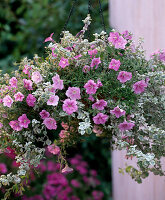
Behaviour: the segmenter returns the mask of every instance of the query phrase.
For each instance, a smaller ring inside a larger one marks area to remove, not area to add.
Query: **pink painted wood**
[[[137,41],[139,37],[143,37],[145,42],[144,47],[147,53],[147,57],[154,51],[158,49],[165,49],[165,0],[109,0],[110,2],[109,6],[110,16],[110,25],[118,31],[130,30],[135,36],[135,41]],[[128,175],[123,175],[118,173],[118,167],[125,167],[125,162],[131,165],[135,165],[135,161],[129,161],[125,159],[125,152],[114,151],[112,154],[112,163],[113,185],[113,200],[165,200],[165,177],[161,177],[152,175],[148,178],[144,180],[143,184],[138,184],[131,179]]]

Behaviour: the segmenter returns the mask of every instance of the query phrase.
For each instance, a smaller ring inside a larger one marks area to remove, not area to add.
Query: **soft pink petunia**
[[[12,88],[17,88],[17,82],[18,82],[16,77],[12,77],[9,81],[9,85],[10,84]]]
[[[112,70],[118,71],[118,70],[120,66],[121,65],[120,60],[118,60],[112,59],[109,65],[109,69],[114,69]]]
[[[55,74],[57,75],[52,78],[53,82],[53,87],[56,89],[62,90],[64,88],[63,81],[64,80],[61,80],[58,74]]]
[[[61,68],[66,68],[64,67],[69,66],[69,64],[68,59],[66,59],[63,57],[62,57],[59,63],[59,66],[61,66]]]
[[[140,93],[144,92],[145,88],[148,86],[146,82],[143,80],[137,82],[133,85],[133,89],[136,94],[140,94]]]
[[[24,73],[29,75],[30,77],[30,72],[32,69],[32,67],[28,65],[25,65],[23,71]]]
[[[56,58],[57,56],[54,52],[55,48],[51,48],[52,52],[52,57]]]
[[[0,128],[4,127],[3,126],[3,125],[0,121]]]
[[[121,71],[120,71],[117,78],[121,83],[124,83],[130,80],[131,80],[132,76],[132,73],[131,72]]]
[[[108,119],[108,115],[102,113],[98,113],[94,118],[93,116],[93,120],[95,124],[105,124]]]
[[[32,85],[33,84],[31,80],[23,79],[24,87],[28,90],[33,90]]]
[[[41,82],[43,79],[39,71],[36,71],[32,73],[32,78],[33,82],[37,84]]]
[[[90,94],[88,99],[93,102],[94,100],[95,102],[95,98],[91,95]]]
[[[13,102],[13,99],[8,95],[6,95],[3,99],[3,105],[9,107],[10,108]]]
[[[98,88],[97,84],[92,80],[89,80],[84,86],[85,90],[86,88],[86,93],[89,94],[95,94]]]
[[[100,57],[98,58],[93,58],[90,66],[92,69],[95,65],[96,66],[95,69],[97,69],[99,64],[101,63]]]
[[[98,53],[97,49],[92,49],[94,50],[89,50],[88,53],[90,56],[93,56],[97,54]]]
[[[56,155],[60,153],[60,149],[57,145],[53,144],[48,146],[48,151],[53,154]]]
[[[15,101],[23,101],[24,97],[24,95],[20,92],[18,92],[14,95]]]
[[[39,113],[42,119],[48,118],[50,115],[50,113],[45,110],[43,110]]]
[[[131,130],[135,125],[134,123],[130,122],[130,123],[126,121],[122,122],[124,123],[120,123],[118,127],[119,127],[119,129],[123,132],[127,130]]]
[[[97,82],[97,87],[99,88],[103,86],[102,81],[101,83],[100,78]]]
[[[53,118],[45,118],[43,122],[43,123],[46,127],[47,129],[52,130],[56,130],[57,129],[56,120]]]
[[[63,107],[63,111],[65,111],[68,115],[72,114],[72,113],[77,111],[78,108],[77,103],[75,100],[66,99],[64,102]]]
[[[97,136],[101,135],[103,131],[103,130],[100,126],[96,125],[94,125],[93,130],[94,134],[95,132]]]
[[[80,88],[76,87],[69,87],[67,91],[66,92],[66,96],[72,99],[73,100],[81,99],[80,92]]]
[[[80,54],[76,56],[75,55],[74,59],[77,60],[81,57],[83,56]]]
[[[82,71],[85,73],[88,73],[90,70],[90,66],[86,65],[84,66]]]
[[[120,37],[118,32],[110,32],[110,36],[108,37],[108,41],[112,43],[114,46],[115,44],[119,38]]]
[[[50,33],[52,34],[47,38],[44,40],[44,42],[53,41],[52,37],[54,33]]]
[[[62,170],[61,172],[64,173],[69,173],[73,171],[73,168],[70,168],[67,164]]]
[[[17,131],[21,131],[23,127],[21,127],[19,121],[15,120],[14,121],[10,121],[9,124],[13,130]]]
[[[31,94],[29,94],[26,99],[26,101],[28,105],[28,106],[33,107],[35,106],[36,98]]]
[[[124,115],[125,115],[126,112],[125,111],[121,109],[117,106],[118,107],[116,107],[112,110],[110,110],[110,113],[113,114],[118,118]]]
[[[30,121],[27,117],[26,114],[21,115],[18,119],[19,123],[20,126],[24,128],[28,128],[29,123],[30,125]]]
[[[118,49],[125,49],[125,45],[127,44],[127,40],[125,40],[121,35],[116,42],[115,44],[115,48]]]
[[[94,109],[103,110],[105,106],[106,107],[107,106],[107,102],[105,100],[101,99],[102,100],[99,100],[92,105],[93,110]]]
[[[53,95],[48,99],[47,104],[48,105],[57,106],[58,105],[59,97],[57,95]]]
[[[7,172],[7,168],[5,164],[4,163],[0,163],[0,174],[5,174]]]
[[[130,40],[132,39],[132,35],[130,34],[128,30],[125,30],[125,31],[121,33],[125,39]]]

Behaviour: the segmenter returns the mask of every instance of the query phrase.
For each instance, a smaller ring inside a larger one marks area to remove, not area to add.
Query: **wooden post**
[[[144,43],[144,49],[146,49],[147,57],[153,52],[158,49],[165,49],[165,0],[109,0],[110,24],[113,28],[120,32],[126,30],[131,31],[134,35],[135,42],[139,37],[143,37],[145,42]],[[155,176],[151,174],[149,178],[145,179],[141,185],[135,182],[127,175],[123,175],[118,173],[118,167],[125,167],[125,163],[135,166],[135,161],[125,160],[125,152],[115,151],[112,154],[112,164],[113,186],[113,200],[165,200],[165,177]]]

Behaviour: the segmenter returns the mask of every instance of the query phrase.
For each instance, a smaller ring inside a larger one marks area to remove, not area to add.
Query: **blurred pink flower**
[[[123,132],[127,130],[131,130],[135,125],[134,123],[130,122],[130,123],[126,121],[122,122],[124,123],[120,123],[118,127],[119,127],[119,129]]]
[[[140,93],[144,92],[145,88],[148,86],[146,82],[143,80],[137,82],[133,85],[133,89],[136,94],[140,94]]]
[[[119,38],[120,37],[118,32],[110,32],[108,39],[108,41],[112,43],[114,46],[115,44]]]
[[[73,170],[73,168],[70,168],[67,164],[62,170],[61,172],[64,173],[71,173]]]
[[[69,66],[69,64],[68,59],[66,59],[63,57],[62,57],[59,63],[59,66],[61,66],[61,68],[66,68],[64,67]]]
[[[94,125],[93,130],[94,134],[95,132],[97,137],[98,136],[101,134],[102,134],[103,130],[100,126],[96,125]]]
[[[16,131],[21,131],[23,127],[21,127],[19,121],[15,120],[14,121],[10,121],[9,124],[12,129]]]
[[[62,109],[63,107],[63,111],[65,111],[68,115],[72,114],[72,113],[77,111],[78,108],[77,103],[75,100],[66,99],[65,101],[64,99],[64,103]]]
[[[41,82],[43,79],[39,71],[36,71],[32,73],[32,78],[33,82],[37,84]]]
[[[80,188],[81,186],[80,182],[75,179],[72,179],[71,181],[71,185],[76,188]]]
[[[92,69],[95,65],[95,69],[97,69],[99,64],[101,63],[100,57],[96,58],[93,58],[90,66]]]
[[[13,102],[13,99],[8,95],[6,95],[3,99],[3,105],[9,107],[10,108]]]
[[[61,80],[58,74],[55,74],[57,75],[52,78],[53,82],[53,87],[56,89],[58,89],[62,90],[64,88],[63,81],[64,80]]]
[[[5,164],[4,163],[0,163],[0,172],[1,174],[5,174],[7,172],[7,168]]]
[[[90,66],[86,65],[84,66],[82,71],[85,73],[88,73],[90,70]]]
[[[98,88],[97,84],[92,80],[88,80],[88,81],[84,86],[85,90],[86,88],[86,93],[89,94],[95,94]]]
[[[48,128],[46,129],[52,130],[56,130],[57,129],[56,120],[53,118],[45,118],[43,122],[43,124]]]
[[[32,85],[33,84],[31,80],[23,79],[24,87],[28,90],[33,90]]]
[[[23,71],[26,75],[27,73],[30,78],[30,72],[32,69],[32,67],[28,65],[25,65]]]
[[[105,100],[101,99],[102,100],[97,100],[92,106],[93,109],[103,110],[105,109],[103,108],[107,106],[107,102]]]
[[[126,112],[125,111],[121,109],[117,106],[118,107],[116,107],[112,110],[110,110],[110,113],[113,114],[118,118],[124,115],[125,115]]]
[[[50,33],[52,34],[47,38],[44,40],[44,42],[53,41],[52,37],[54,33]]]
[[[60,149],[57,145],[53,144],[48,146],[48,151],[53,154],[56,155],[60,153]]]
[[[97,87],[99,88],[103,86],[102,81],[101,83],[100,78],[97,82]]]
[[[114,69],[115,71],[119,71],[118,70],[120,66],[121,65],[120,60],[118,60],[112,59],[109,65],[109,69]]]
[[[28,128],[29,123],[30,125],[30,121],[27,117],[26,114],[21,115],[18,119],[19,123],[20,126],[24,128]]]
[[[9,81],[9,84],[12,86],[10,87],[17,88],[17,82],[18,82],[16,77],[12,77]]]
[[[128,30],[125,30],[125,31],[121,33],[125,39],[130,40],[132,39],[132,35],[130,34]]]
[[[0,128],[4,127],[3,126],[3,125],[0,121]]]
[[[80,88],[76,87],[69,87],[67,91],[66,92],[66,96],[72,99],[73,100],[81,99],[80,92]]]
[[[24,97],[24,95],[20,92],[16,92],[18,93],[14,94],[15,101],[23,101]]]
[[[102,113],[98,113],[94,118],[93,116],[93,120],[95,124],[105,124],[108,119],[108,115]]]
[[[29,105],[27,106],[34,107],[35,105],[36,99],[32,94],[28,94],[27,98],[26,99],[26,103]]]
[[[91,95],[90,94],[88,99],[93,102],[94,100],[95,102],[95,98]]]
[[[48,105],[57,106],[58,105],[59,97],[57,95],[53,95],[48,99],[47,104]]]
[[[121,71],[120,71],[117,78],[121,83],[124,83],[128,81],[129,79],[130,81],[132,77],[132,73],[131,72]]]
[[[42,119],[48,118],[50,115],[50,113],[45,110],[43,110],[39,113]]]
[[[98,53],[97,49],[92,49],[94,50],[89,50],[88,53],[90,56],[93,56],[97,54]]]

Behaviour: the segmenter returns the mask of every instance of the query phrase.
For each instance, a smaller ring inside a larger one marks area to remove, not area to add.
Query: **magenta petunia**
[[[67,91],[66,92],[66,96],[72,99],[73,100],[81,99],[80,92],[80,88],[76,87],[69,87]]]
[[[105,100],[101,99],[102,100],[97,100],[92,106],[93,109],[103,110],[105,106],[106,107],[107,106],[107,102]]]
[[[36,98],[31,94],[29,94],[26,99],[26,101],[28,105],[28,106],[33,107],[35,106]]]
[[[50,115],[50,113],[45,110],[43,110],[39,113],[42,119],[48,118]]]
[[[54,95],[50,96],[50,97],[47,102],[47,105],[57,106],[58,105],[59,97],[57,95]]]
[[[23,79],[24,87],[28,90],[33,90],[32,85],[33,84],[31,80]]]
[[[130,80],[131,80],[132,76],[132,73],[131,72],[121,71],[120,71],[117,78],[121,83],[124,83]]]
[[[100,57],[96,58],[93,58],[90,66],[92,69],[95,65],[95,69],[97,69],[99,64],[101,63]]]
[[[32,69],[32,67],[28,65],[25,65],[23,71],[24,73],[30,76],[30,72]]]
[[[93,116],[93,120],[95,124],[105,124],[108,119],[108,115],[102,113],[98,113],[94,118]]]
[[[93,102],[94,100],[95,102],[95,98],[91,95],[90,94],[88,99]]]
[[[24,97],[24,95],[20,92],[18,92],[14,95],[15,101],[23,101]]]
[[[9,81],[9,85],[10,84],[12,88],[17,88],[17,83],[18,81],[16,77],[12,77]]]
[[[144,92],[145,88],[148,86],[146,82],[143,80],[137,82],[133,85],[133,89],[136,94],[140,94],[140,93]]]
[[[115,44],[119,38],[120,37],[118,32],[110,32],[110,34],[108,38],[108,41],[112,43],[114,46]]]
[[[24,128],[28,128],[29,123],[30,125],[30,121],[27,117],[26,114],[22,114],[18,119],[19,123],[20,126]]]
[[[97,49],[92,49],[94,50],[89,50],[88,53],[90,56],[93,56],[97,54],[98,53]]]
[[[99,88],[103,86],[102,81],[101,83],[100,78],[97,82],[97,87]]]
[[[52,34],[47,38],[44,40],[44,42],[53,41],[52,37],[54,33],[50,33]]]
[[[118,70],[120,66],[121,65],[120,60],[118,60],[112,59],[109,65],[109,69],[114,69],[112,70],[118,71]]]
[[[64,88],[63,81],[64,80],[61,80],[58,74],[55,74],[57,75],[52,78],[53,82],[53,86],[55,90],[56,89],[62,90]]]
[[[117,106],[118,107],[116,107],[112,110],[110,110],[110,113],[113,114],[118,118],[124,115],[125,115],[126,112],[125,111],[121,109]]]
[[[3,125],[0,121],[0,128],[4,127],[3,126]]]
[[[23,127],[21,127],[19,121],[15,120],[14,121],[10,121],[9,124],[12,129],[16,131],[21,131]]]
[[[43,80],[42,76],[39,71],[36,71],[32,73],[32,75],[31,79],[32,79],[34,83],[38,84],[39,83]]]
[[[134,123],[125,121],[124,122],[119,124],[119,126],[118,126],[121,131],[123,132],[129,130],[130,130],[136,125]]]
[[[85,90],[86,88],[86,93],[89,94],[95,94],[98,88],[97,84],[92,80],[89,80],[84,86]]]
[[[84,66],[82,71],[85,73],[88,73],[90,70],[90,66],[86,65]]]
[[[62,57],[59,63],[59,66],[61,66],[61,68],[66,68],[64,67],[69,66],[69,64],[68,59],[66,59],[63,57]]]
[[[45,118],[43,122],[43,123],[46,127],[47,129],[52,130],[56,130],[57,129],[56,120],[53,118]]]
[[[6,95],[3,99],[3,105],[10,108],[13,102],[13,99],[8,95]]]
[[[53,144],[48,146],[48,151],[53,154],[56,155],[60,153],[60,149],[57,145]]]
[[[73,100],[68,99],[64,100],[63,108],[63,112],[64,110],[68,115],[72,114],[72,113],[77,111],[78,109],[77,102],[74,100]]]
[[[125,40],[121,35],[115,43],[115,48],[118,49],[125,49],[126,43],[127,45],[127,40]]]
[[[132,35],[130,34],[128,30],[125,30],[125,31],[121,33],[125,39],[130,40],[132,39]]]
[[[5,174],[7,172],[7,168],[5,164],[4,163],[0,163],[0,174]]]

